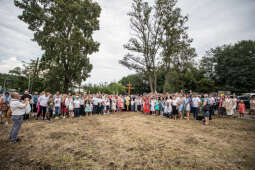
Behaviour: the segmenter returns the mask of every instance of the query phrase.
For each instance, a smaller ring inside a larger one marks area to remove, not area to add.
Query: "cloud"
[[[15,68],[16,67],[22,67],[22,62],[18,61],[16,57],[12,57],[2,60],[2,62],[0,62],[0,72],[3,73],[8,73],[9,71],[10,70]]]
[[[189,20],[187,24],[189,27],[188,33],[194,40],[193,45],[196,49],[199,56],[203,56],[206,50],[227,43],[234,43],[240,40],[255,39],[255,20],[252,18],[255,13],[255,1],[253,0],[193,0],[179,0],[177,4],[182,10],[183,15],[189,15]],[[100,42],[100,51],[91,55],[90,60],[93,65],[93,69],[91,73],[91,77],[85,82],[89,83],[94,83],[116,81],[129,74],[134,73],[117,62],[128,52],[123,49],[123,44],[127,43],[130,37],[129,18],[127,15],[131,8],[132,0],[97,0],[102,7],[102,11],[100,19],[100,30],[94,33],[94,39]],[[22,12],[15,7],[12,0],[0,0],[0,7],[0,35],[1,39],[0,44],[0,72],[7,72],[16,66],[20,66],[22,60],[28,61],[30,59],[34,59],[42,54],[40,48],[36,43],[31,41],[33,37],[33,33],[28,30],[27,26],[16,17]],[[149,0],[149,2],[154,2],[154,0]]]
[[[2,21],[0,24],[0,35],[1,39],[0,44],[0,64],[6,60],[10,58],[16,57],[18,61],[28,61],[32,58],[39,57],[42,53],[39,46],[34,42],[30,40],[34,37],[32,32],[28,30],[27,25],[18,19],[17,16],[22,12],[14,6],[13,1],[11,1],[3,0],[2,2],[1,0],[0,13],[0,20]]]

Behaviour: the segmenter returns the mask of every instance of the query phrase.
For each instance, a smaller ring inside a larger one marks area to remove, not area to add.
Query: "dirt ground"
[[[20,143],[12,144],[7,141],[11,125],[7,127],[0,125],[0,169],[89,169],[93,170],[100,169],[153,169],[157,170],[174,169],[255,169],[255,120],[243,120],[227,118],[213,119],[208,126],[201,125],[201,121],[188,120],[178,120],[176,121],[160,117],[144,115],[140,113],[116,113],[110,115],[86,117],[73,119],[73,118],[55,121],[51,123],[43,121],[33,121],[25,122],[22,126],[19,136],[22,140]]]

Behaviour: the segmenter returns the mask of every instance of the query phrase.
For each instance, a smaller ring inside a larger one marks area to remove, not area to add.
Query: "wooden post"
[[[133,85],[129,82],[126,87],[126,88],[128,91],[128,95],[130,96],[131,89],[133,89],[135,88],[131,86]]]

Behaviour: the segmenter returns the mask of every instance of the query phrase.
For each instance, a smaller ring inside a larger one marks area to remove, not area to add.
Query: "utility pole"
[[[28,76],[28,92],[30,92],[30,73]]]
[[[31,83],[30,93],[32,93],[34,81],[37,76],[38,78],[38,69],[39,61],[39,57],[37,57],[36,61],[34,66],[32,66],[33,70],[33,74],[32,77],[33,75]]]

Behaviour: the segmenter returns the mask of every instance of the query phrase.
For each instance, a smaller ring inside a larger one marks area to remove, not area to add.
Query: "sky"
[[[182,10],[182,14],[190,16],[187,25],[189,28],[188,32],[190,37],[194,39],[192,46],[196,48],[196,51],[199,57],[203,56],[207,50],[224,44],[235,43],[241,40],[255,40],[255,0],[179,0],[177,4]],[[129,41],[131,31],[129,25],[129,18],[127,14],[131,9],[132,0],[96,0],[101,6],[102,10],[100,18],[100,30],[95,32],[94,39],[100,43],[100,47],[99,52],[95,53],[90,56],[90,60],[93,65],[93,69],[90,78],[86,80],[86,83],[94,83],[118,81],[124,76],[134,73],[118,63],[127,52],[122,46]],[[22,11],[14,6],[13,0],[0,0],[0,72],[5,73],[17,66],[22,66],[22,61],[28,61],[41,56],[42,52],[37,43],[32,41],[33,33],[28,29],[26,24],[19,20],[17,17]]]

